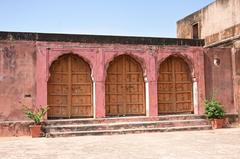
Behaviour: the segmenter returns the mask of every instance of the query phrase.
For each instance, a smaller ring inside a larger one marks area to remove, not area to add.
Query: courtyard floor
[[[69,159],[93,159],[97,158],[102,159],[159,159],[157,158],[165,159],[240,159],[240,128],[235,128],[233,129],[224,129],[205,131],[176,132],[164,133],[135,134],[125,135],[99,136],[89,136],[65,138],[39,138],[33,139],[29,137],[9,138],[0,138],[0,159]]]

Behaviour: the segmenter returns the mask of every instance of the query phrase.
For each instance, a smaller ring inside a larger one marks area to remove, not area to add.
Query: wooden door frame
[[[193,106],[192,104],[193,110],[193,114],[199,114],[199,99],[198,94],[199,96],[198,87],[198,81],[195,75],[195,69],[194,64],[192,59],[186,55],[182,54],[171,54],[173,55],[168,55],[163,58],[160,58],[162,59],[158,61],[156,72],[157,70],[156,81],[158,81],[159,75],[159,70],[162,63],[165,62],[166,59],[173,57],[181,58],[187,65],[190,71],[190,74],[192,82],[192,100]]]
[[[81,60],[85,62],[88,66],[90,70],[91,82],[91,94],[92,112],[92,117],[95,118],[95,107],[96,109],[95,103],[96,105],[95,98],[95,81],[93,79],[92,72],[92,68],[88,61],[86,61],[84,57],[77,55],[79,54],[75,54],[71,52],[69,53],[65,53],[58,56],[49,64],[48,69],[48,74],[46,83],[47,89],[46,87],[47,91],[46,97],[47,95],[46,101],[47,103],[48,97],[48,81],[51,75],[50,69],[54,62],[58,61],[60,57],[67,56],[68,64],[68,68],[70,72],[71,70],[72,65],[71,60],[71,56],[75,56],[79,58]],[[71,96],[72,92],[71,88],[70,91],[68,93],[68,101],[72,102]],[[71,105],[71,104],[68,105],[68,115],[69,119],[71,115],[71,108],[69,105]],[[68,76],[68,80],[69,78],[68,85],[71,85],[71,78],[72,78],[69,74]],[[49,118],[48,117],[47,113],[45,118]],[[81,117],[80,117],[78,118],[83,118]]]
[[[114,60],[120,56],[126,56],[131,58],[132,59],[140,66],[142,74],[143,82],[143,100],[145,111],[144,115],[140,115],[143,116],[150,116],[149,113],[149,90],[148,86],[149,86],[148,84],[147,75],[145,75],[146,69],[143,68],[145,68],[143,62],[139,62],[139,57],[135,57],[134,55],[130,54],[118,54],[114,55],[111,59],[108,59],[110,60],[106,63],[105,68],[104,74],[105,72],[104,78],[105,76],[104,81],[104,89],[105,87],[106,85],[107,72],[109,68],[109,64],[114,61]],[[106,111],[106,100],[105,102],[105,113]],[[105,94],[106,93],[106,89],[105,88],[104,90]],[[105,96],[104,98],[106,98],[106,95]],[[106,113],[105,116],[107,117]]]

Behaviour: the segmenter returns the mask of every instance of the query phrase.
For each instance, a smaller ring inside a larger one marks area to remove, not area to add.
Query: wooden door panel
[[[139,79],[140,81],[139,74],[137,73],[130,73],[126,74],[126,80],[127,84],[128,82],[132,83],[131,82],[135,83],[136,82],[140,82]]]
[[[187,74],[183,73],[175,73],[176,81],[182,82],[183,81],[189,81],[188,76]]]
[[[93,115],[92,100],[92,88],[91,73],[90,68],[86,62],[76,56],[72,56],[71,61],[71,112],[70,112],[72,117],[90,117]]]
[[[91,106],[86,105],[82,105],[80,106],[72,106],[71,109],[71,116],[74,117],[79,117],[79,114],[81,114],[81,117],[88,117],[90,113],[91,115],[92,113],[92,109],[90,108]]]
[[[159,93],[158,96],[159,101],[158,99],[158,101],[162,103],[172,103],[174,101],[174,97],[175,98],[173,93]]]
[[[128,114],[135,115],[139,115],[139,113],[145,113],[145,109],[143,108],[142,104],[127,104],[126,107],[126,113]]]
[[[119,101],[118,98],[119,97],[116,93],[116,95],[109,95],[109,104],[114,104],[112,105],[116,104],[120,104],[121,103],[117,101]]]
[[[82,84],[83,84],[83,82],[89,83],[86,81],[90,80],[88,78],[89,75],[87,74],[83,74],[77,73],[79,74],[74,73],[76,74],[72,73],[72,84],[79,84],[77,83]]]
[[[48,117],[55,117],[59,118],[66,117],[70,118],[73,117],[91,117],[93,112],[92,103],[92,89],[91,72],[89,67],[87,63],[75,55],[65,55],[56,60],[52,65],[50,69],[50,73],[51,75],[48,82],[48,104],[50,108],[48,113]]]
[[[72,95],[81,95],[79,96],[83,95],[87,95],[90,96],[92,91],[92,89],[91,85],[86,85],[88,84],[85,85],[81,84],[83,85],[79,84],[75,84],[73,85],[72,86]]]
[[[136,61],[129,57],[124,55],[125,56],[120,56],[110,63],[107,73],[105,88],[106,94],[105,98],[106,106],[106,115],[110,116],[114,116],[137,115],[145,115],[145,94],[143,75],[141,68]]]
[[[68,99],[66,95],[52,95],[49,101],[49,104],[53,105],[57,105],[61,106],[62,105],[67,105],[68,103]]]
[[[55,95],[54,96],[50,96],[52,97],[48,100],[48,104],[50,107],[49,112],[48,110],[48,115],[52,117],[57,117],[59,116],[68,117],[68,107],[67,102],[68,104],[68,100],[67,96],[62,96],[64,95],[59,96]]]
[[[140,94],[130,94],[128,95],[127,95],[125,100],[128,105],[128,103],[131,104],[143,104],[144,100],[143,102],[143,98],[142,94],[138,95]]]
[[[168,72],[161,72],[161,76],[159,76],[159,81],[169,83],[173,81],[172,73]]]
[[[68,82],[68,74],[67,73],[63,74],[65,73],[55,73],[57,74],[53,74],[49,81],[50,83],[55,84],[65,84],[63,83],[67,84]]]
[[[59,85],[55,84],[53,85],[49,85],[48,92],[49,95],[57,95],[58,94],[63,95],[67,95],[68,91],[68,86],[66,85]]]
[[[113,75],[109,75],[107,79],[108,82],[110,83],[118,80],[118,78],[117,74],[111,74]]]
[[[158,87],[157,85],[158,89],[158,93],[162,92],[163,93],[172,92],[173,90],[173,84],[171,83],[165,83],[161,82],[163,83],[158,83]]]
[[[108,90],[110,92],[112,93],[110,94],[115,94],[119,92],[120,93],[118,89],[118,85],[109,85]]]
[[[109,106],[110,105],[106,105],[106,112],[108,112],[107,116],[108,114],[108,116],[112,116],[116,114],[118,114],[119,110],[118,112],[118,108],[117,104],[112,104]]]
[[[159,111],[162,113],[166,113],[166,114],[170,112],[172,113],[173,108],[174,110],[174,105],[171,103],[160,103],[159,106]]]
[[[181,58],[171,57],[164,61],[161,65],[159,70],[158,87],[158,110],[159,114],[166,113],[178,113],[191,112],[193,111],[192,102],[192,83],[189,69],[187,65]]]
[[[177,105],[177,112],[185,112],[183,111],[190,112],[188,111],[192,109],[192,105],[191,101],[189,102],[185,102],[181,103],[183,102],[175,104]]]
[[[91,104],[91,100],[92,100],[90,96],[86,96],[72,95],[72,106],[76,106],[74,107],[81,105],[79,106],[83,105],[87,105]]]
[[[191,83],[176,83],[176,91],[190,91],[190,93],[192,88],[190,87],[192,87]]]
[[[52,108],[48,110],[48,116],[56,118],[60,117],[59,116],[67,118],[68,116],[68,106],[53,106],[49,107]]]

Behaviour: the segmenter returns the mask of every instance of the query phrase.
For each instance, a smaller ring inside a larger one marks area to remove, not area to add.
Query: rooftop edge
[[[183,46],[181,45],[192,46],[204,46],[204,40],[200,39],[191,39],[171,38],[149,37],[128,36],[124,36],[102,35],[97,35],[77,34],[73,34],[51,33],[46,33],[24,32],[14,32],[0,31],[0,40],[17,40],[36,41],[57,42],[71,42],[90,43],[111,44],[119,43],[120,44],[132,44],[139,45],[137,44],[150,45],[178,45]]]

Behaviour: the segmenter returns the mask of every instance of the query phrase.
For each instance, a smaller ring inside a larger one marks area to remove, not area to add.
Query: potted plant
[[[33,125],[30,125],[30,131],[33,138],[36,137],[41,137],[42,133],[42,129],[41,131],[42,126],[42,122],[43,118],[47,112],[48,111],[48,107],[47,106],[45,107],[41,107],[33,109],[29,108],[25,106],[24,107],[24,112],[27,118],[31,119],[33,121]]]
[[[211,100],[206,100],[204,104],[205,104],[205,113],[208,119],[210,119],[212,126],[214,129],[221,128],[223,127],[224,123],[224,117],[225,113],[221,104],[215,99],[209,99]]]

